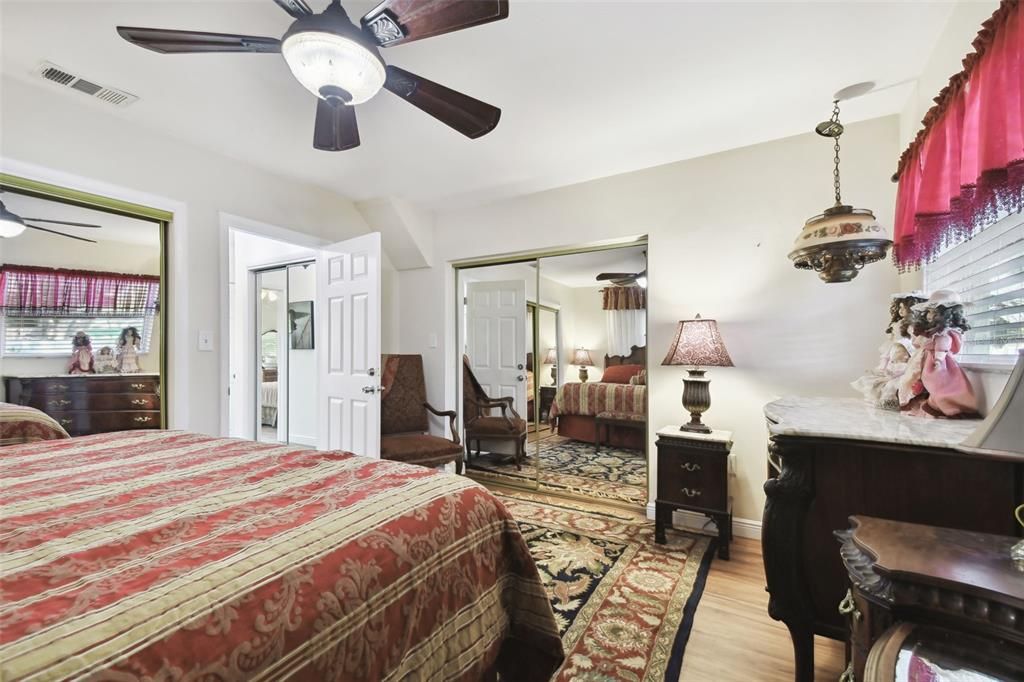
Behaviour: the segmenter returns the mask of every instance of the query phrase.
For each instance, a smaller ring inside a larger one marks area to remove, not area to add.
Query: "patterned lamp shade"
[[[702,319],[698,314],[695,319],[679,321],[674,339],[661,365],[716,366],[732,367],[733,363],[724,345],[715,320],[711,319]]]
[[[549,364],[554,365],[558,363],[557,354],[557,348],[549,348],[546,353],[543,364]]]
[[[582,348],[576,348],[572,358],[571,364],[581,366],[593,366],[594,364],[588,349]]]

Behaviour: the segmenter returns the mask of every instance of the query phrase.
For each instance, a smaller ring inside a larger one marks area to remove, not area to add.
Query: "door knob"
[[[517,377],[517,381],[521,382],[525,380],[525,377],[522,375],[518,375]]]
[[[383,391],[383,386],[362,386],[362,392],[368,394],[377,393],[375,392]]]
[[[376,372],[375,368],[369,368],[367,371],[368,376],[375,376]]]

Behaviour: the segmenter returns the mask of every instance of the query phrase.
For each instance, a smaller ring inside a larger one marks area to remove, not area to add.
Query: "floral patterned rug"
[[[539,491],[570,492],[596,498],[647,506],[647,469],[646,456],[642,451],[620,448],[603,447],[599,450],[592,444],[553,436],[542,442],[540,453],[541,470],[538,478],[536,455],[530,454],[519,471],[507,455],[488,454],[473,455],[466,466],[475,478],[500,482],[538,482]],[[528,453],[534,445],[529,444]]]
[[[666,546],[654,544],[654,524],[641,514],[576,504],[566,505],[565,501],[537,494],[498,494],[517,520],[545,583],[566,650],[566,661],[554,679],[560,681],[678,681],[685,647],[714,553],[714,538],[670,530]]]

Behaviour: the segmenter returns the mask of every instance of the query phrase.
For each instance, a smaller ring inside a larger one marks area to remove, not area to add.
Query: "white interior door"
[[[522,415],[526,415],[527,398],[526,393],[526,280],[488,282],[471,282],[467,284],[467,346],[470,363],[475,376],[490,397],[513,397],[515,409]]]
[[[373,457],[380,457],[380,379],[379,375],[381,323],[381,235],[372,233],[326,247],[320,251],[317,265],[316,320],[314,327],[316,339],[319,378],[317,408],[319,449],[342,450]]]

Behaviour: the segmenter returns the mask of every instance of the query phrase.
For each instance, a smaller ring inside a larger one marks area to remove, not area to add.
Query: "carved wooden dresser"
[[[763,517],[762,546],[771,618],[785,622],[794,642],[795,680],[813,681],[813,636],[818,635],[846,641],[849,625],[837,609],[847,590],[847,573],[839,554],[834,532],[847,528],[850,515],[866,515],[894,520],[1009,536],[1020,534],[1011,512],[1024,498],[1024,455],[982,454],[963,451],[957,447],[978,425],[981,420],[942,420],[919,418],[871,407],[859,399],[809,398],[783,398],[765,406],[769,432],[767,496]]]
[[[939,666],[944,669],[984,673],[996,680],[1024,680],[1024,563],[1011,560],[1011,548],[1018,538],[892,521],[856,515],[850,519],[851,529],[835,533],[842,543],[840,553],[851,582],[841,608],[849,623],[849,664],[842,679],[850,682],[897,679],[895,672],[916,657],[917,676],[928,679],[927,669]]]
[[[59,375],[43,376],[4,377],[7,402],[33,407],[50,415],[73,436],[138,429],[162,429],[162,414],[159,373],[139,373],[134,374]]]

